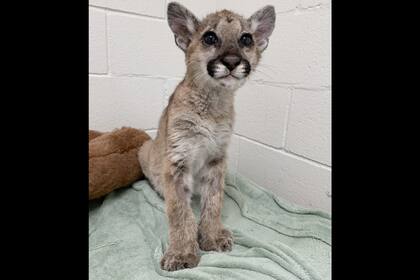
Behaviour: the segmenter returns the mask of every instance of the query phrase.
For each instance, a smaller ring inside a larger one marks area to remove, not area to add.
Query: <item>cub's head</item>
[[[210,14],[200,21],[188,10],[178,3],[173,2],[168,4],[168,23],[175,36],[175,43],[185,52],[187,68],[187,78],[199,86],[216,87],[235,89],[241,86],[245,80],[258,64],[261,54],[266,48],[275,24],[275,11],[273,6],[266,6],[256,12],[248,19],[230,11],[224,10]]]

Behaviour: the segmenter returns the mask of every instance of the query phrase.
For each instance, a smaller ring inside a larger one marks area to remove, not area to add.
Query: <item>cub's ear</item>
[[[199,23],[196,17],[192,13],[179,3],[175,2],[172,2],[168,4],[167,14],[168,18],[168,23],[175,36],[175,41],[178,46],[185,52],[187,48],[191,41],[193,33],[197,30]]]
[[[268,46],[269,37],[272,33],[274,29],[276,16],[274,7],[270,5],[267,5],[253,14],[248,20],[250,24],[252,33],[253,33],[256,41],[256,45],[258,49],[262,52]]]

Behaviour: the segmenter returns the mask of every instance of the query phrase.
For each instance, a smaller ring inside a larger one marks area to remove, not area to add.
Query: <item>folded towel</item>
[[[232,231],[234,238],[233,251],[225,253],[200,251],[201,259],[198,267],[171,272],[165,271],[160,268],[159,262],[168,245],[168,229],[163,200],[155,193],[146,180],[139,181],[131,187],[117,190],[106,196],[102,203],[92,202],[89,212],[89,276],[90,280],[149,279],[245,279],[277,279],[326,280],[331,279],[331,220],[328,214],[294,205],[279,198],[242,177],[228,175],[226,181],[224,204],[222,212],[222,219],[224,226]],[[193,196],[192,205],[195,215],[199,218],[199,198]]]

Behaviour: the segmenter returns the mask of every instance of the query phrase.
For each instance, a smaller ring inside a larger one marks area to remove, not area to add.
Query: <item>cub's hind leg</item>
[[[161,173],[162,175],[162,165],[160,160],[156,157],[157,153],[154,152],[154,140],[150,139],[144,143],[140,148],[138,154],[138,159],[140,163],[141,168],[145,176],[148,180],[157,193],[163,198],[164,196],[164,191],[162,178]]]

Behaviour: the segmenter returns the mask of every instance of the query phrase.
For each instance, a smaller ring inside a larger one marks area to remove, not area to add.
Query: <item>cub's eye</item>
[[[242,35],[240,39],[240,44],[247,47],[251,46],[253,43],[252,35],[248,33],[246,33]]]
[[[203,36],[203,42],[207,45],[213,45],[217,43],[218,41],[217,35],[213,32],[211,31],[207,31]]]

